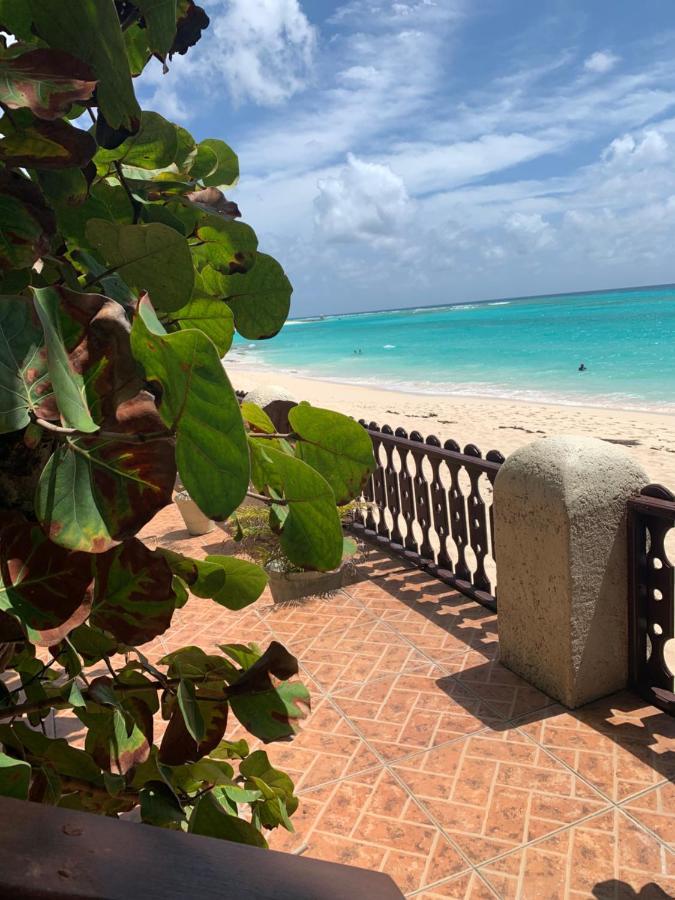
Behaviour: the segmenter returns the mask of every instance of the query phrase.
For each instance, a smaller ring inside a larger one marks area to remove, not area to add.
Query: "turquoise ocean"
[[[675,413],[675,285],[479,302],[289,320],[281,333],[271,340],[253,343],[238,339],[233,351],[240,362],[328,380],[419,393],[505,398],[543,402],[638,409]],[[587,371],[577,371],[582,362]]]

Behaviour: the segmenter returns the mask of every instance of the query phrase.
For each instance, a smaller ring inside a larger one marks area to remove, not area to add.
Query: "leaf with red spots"
[[[93,604],[90,620],[91,624],[110,633],[120,642],[129,645],[143,644],[166,631],[170,624],[175,607],[176,596],[172,587],[173,573],[161,553],[151,551],[139,540],[133,539],[97,557],[95,561],[96,578]]]
[[[27,106],[41,119],[57,119],[68,112],[73,102],[91,99],[97,81],[90,66],[64,51],[51,49],[34,49],[18,54],[10,48],[3,51],[0,61],[0,101],[12,110]]]
[[[134,536],[156,513],[171,501],[176,473],[173,440],[163,437],[145,442],[128,443],[122,433],[119,438],[90,436],[67,439],[51,456],[40,477],[36,493],[35,508],[40,522],[55,542],[69,548],[95,553],[102,553],[119,543]],[[144,430],[143,407],[140,403],[124,422],[124,431]]]
[[[116,702],[111,686],[110,693],[113,699],[110,704],[89,703],[86,711],[78,710],[77,715],[88,729],[85,741],[85,748],[98,766],[111,773],[123,775],[149,758],[153,737],[153,722],[152,713],[143,701],[136,698],[129,698],[121,702]]]
[[[93,576],[90,557],[82,553],[67,551],[50,541],[38,525],[27,521],[17,514],[3,516],[0,520],[0,608],[15,617],[29,628],[37,630],[59,629],[59,640],[64,636],[60,627],[76,618],[76,614],[83,606],[87,607],[90,599],[90,587]]]

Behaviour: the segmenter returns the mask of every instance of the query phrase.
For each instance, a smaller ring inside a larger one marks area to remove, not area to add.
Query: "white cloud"
[[[211,22],[198,48],[198,54],[187,58],[187,67],[194,66],[213,88],[219,77],[223,79],[234,103],[252,102],[261,105],[275,105],[281,103],[306,86],[312,69],[317,42],[317,34],[297,0],[211,0],[207,7]]]
[[[321,233],[331,241],[344,241],[363,240],[375,243],[391,240],[409,220],[411,203],[403,180],[385,165],[363,161],[348,153],[347,164],[336,176],[319,180],[318,185],[319,192],[314,202],[315,222]]]
[[[611,52],[607,51],[596,51],[587,58],[584,62],[584,68],[589,71],[600,74],[604,74],[612,70],[619,61],[619,57]]]

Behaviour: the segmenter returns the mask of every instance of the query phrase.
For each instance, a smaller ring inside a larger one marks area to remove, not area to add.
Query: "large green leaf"
[[[27,800],[31,777],[31,766],[28,762],[11,757],[0,750],[0,795],[17,799]]]
[[[203,560],[192,559],[168,550],[160,550],[165,556],[174,573],[185,581],[195,596],[212,599],[228,609],[239,610],[256,601],[262,593],[267,583],[267,576],[263,569],[252,563],[232,556],[209,555]]]
[[[43,327],[47,350],[48,370],[60,414],[64,425],[89,434],[99,429],[91,416],[87,402],[85,380],[82,374],[76,371],[69,358],[64,339],[59,311],[61,299],[56,287],[34,289],[36,309]]]
[[[157,113],[150,111],[142,111],[141,124],[138,133],[130,137],[115,149],[109,150],[99,148],[94,160],[100,171],[105,171],[111,162],[118,161],[124,165],[153,170],[168,167],[174,162],[178,148],[178,127],[167,120]]]
[[[228,811],[216,798],[213,792],[209,792],[200,798],[194,807],[189,822],[189,831],[195,834],[242,843],[264,848],[268,846],[264,837],[253,825]]]
[[[187,305],[171,314],[170,323],[179,325],[181,329],[199,329],[209,336],[215,345],[221,358],[227,353],[231,346],[234,333],[234,322],[232,313],[228,306],[220,301],[203,298],[194,298]]]
[[[148,781],[139,792],[141,819],[144,823],[164,827],[184,822],[186,818],[185,813],[176,795],[166,783],[159,781]]]
[[[164,557],[158,552],[150,551],[140,540],[132,539],[95,558],[96,578],[93,603],[90,619],[91,624],[113,635],[119,642],[132,646],[145,643],[166,631],[170,624],[175,607],[175,595],[172,585],[172,572]]]
[[[0,101],[12,110],[27,106],[41,119],[57,119],[67,112],[73,102],[90,98],[96,86],[96,79],[90,66],[66,52],[52,49],[30,49],[18,54],[11,49],[0,51]]]
[[[288,506],[288,512],[281,535],[281,546],[291,562],[300,567],[325,571],[331,570],[339,566],[342,559],[343,540],[341,524],[335,503],[335,496],[330,486],[322,476],[303,461],[266,445],[264,440],[251,438],[252,480],[259,490],[272,489],[280,497],[284,498]]]
[[[108,0],[70,0],[66,3],[41,0],[23,0],[30,5],[35,30],[49,47],[71,53],[92,69],[97,80],[97,102],[109,126],[114,129],[122,128],[134,134],[140,122],[140,110],[134,94],[126,51],[118,17],[113,3]]]
[[[136,0],[136,4],[144,17],[149,47],[161,57],[165,56],[171,48],[176,34],[177,22],[176,24],[177,0]]]
[[[28,522],[18,514],[4,516],[0,523],[0,609],[13,615],[26,626],[39,631],[57,628],[70,620],[78,609],[90,606],[90,589],[93,576],[90,558],[84,554],[69,552],[51,542],[37,524]]]
[[[17,3],[16,0],[0,0],[0,22],[3,30],[15,35],[17,39],[28,41],[32,40],[33,36],[31,30],[31,13],[28,4]]]
[[[35,507],[39,520],[54,541],[66,547],[96,553],[104,552],[119,542],[131,537],[162,508],[171,501],[176,472],[173,446],[167,438],[132,444],[109,438],[98,438],[94,436],[68,440],[53,453],[40,477],[36,494]],[[133,417],[126,423],[131,431],[136,425]],[[138,431],[144,431],[144,423],[138,419]]]
[[[192,681],[184,679],[180,681],[177,692],[177,699],[179,708],[183,716],[186,728],[193,739],[198,743],[204,740],[205,736],[205,723],[197,699],[195,688]]]
[[[322,474],[333,490],[338,504],[343,505],[359,496],[363,486],[374,465],[374,458],[371,439],[363,427],[352,418],[339,413],[302,403],[290,410],[288,418],[292,428],[300,439],[296,445],[296,455]]]
[[[100,219],[92,219],[86,224],[86,237],[96,249],[109,267],[116,269],[125,282],[139,291],[147,291],[158,309],[169,312],[179,309],[187,303],[191,296],[194,282],[194,270],[189,247],[185,238],[175,230],[163,224],[118,224]]]
[[[200,181],[206,186],[230,186],[239,178],[239,165],[237,156],[231,148],[222,140],[212,139],[207,139],[200,142],[199,148],[206,148],[212,151],[216,159],[216,168],[203,176]]]
[[[286,682],[275,686],[270,686],[265,690],[230,697],[230,705],[233,713],[246,730],[266,743],[290,737],[300,731],[302,720],[307,716],[310,699],[309,690],[300,682]]]
[[[145,297],[139,304],[132,328],[131,340],[133,353],[144,367],[147,379],[159,382],[162,388],[162,398],[159,410],[164,421],[176,434],[176,461],[181,479],[190,495],[204,513],[213,519],[225,519],[237,508],[245,496],[249,479],[249,465],[245,431],[237,400],[214,345],[202,331],[188,330],[167,334],[157,319],[149,301]]]
[[[43,339],[41,331],[33,319],[32,305],[29,298],[2,296],[0,300],[0,434],[25,428],[30,420],[29,411],[39,416],[51,418],[55,413],[52,389],[47,377],[46,362],[41,352]]]
[[[200,243],[192,245],[192,253],[196,267],[200,270],[208,265],[217,273],[226,275],[237,272],[246,272],[252,267],[256,259],[257,239],[254,231],[246,224],[202,211],[195,231]]]
[[[289,311],[292,287],[280,264],[274,258],[258,252],[254,265],[248,272],[222,276],[218,284],[222,297],[226,299],[233,312],[236,329],[245,338],[254,340],[272,337],[278,333],[286,320]]]

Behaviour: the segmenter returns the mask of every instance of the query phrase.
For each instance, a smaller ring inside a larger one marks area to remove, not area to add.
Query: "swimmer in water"
[[[583,362],[581,362],[578,368],[579,373],[580,372],[587,371],[587,368]]]

